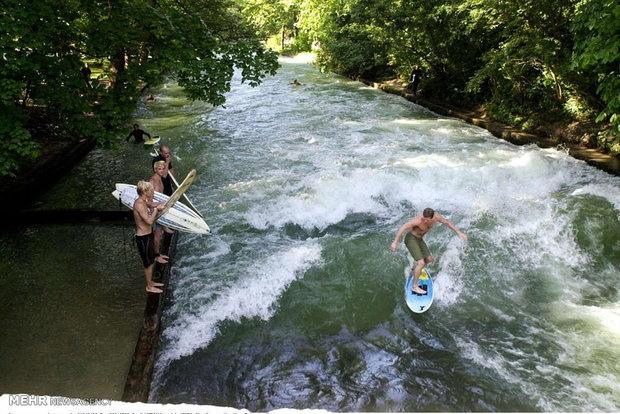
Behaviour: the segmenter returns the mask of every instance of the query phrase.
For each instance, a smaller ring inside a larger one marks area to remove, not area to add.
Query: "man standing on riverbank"
[[[84,63],[84,64],[80,72],[81,72],[83,79],[84,79],[87,86],[92,88],[90,76],[91,76],[91,70],[89,67],[88,63]]]
[[[174,175],[174,172],[173,167],[171,161],[171,156],[170,151],[168,146],[164,144],[162,144],[158,152],[159,156],[158,154],[155,158],[154,156],[152,163],[153,163],[153,168],[155,163],[156,162],[161,160],[166,162],[166,167],[168,172]],[[169,194],[163,193],[169,196],[172,194]]]
[[[422,72],[419,66],[420,65],[415,65],[410,75],[409,80],[409,84],[407,88],[411,90],[415,96],[417,95],[417,91],[420,81],[422,74]]]
[[[160,293],[164,292],[158,288],[164,284],[153,282],[152,278],[155,261],[166,263],[161,258],[155,256],[154,247],[154,236],[152,227],[156,220],[158,212],[164,209],[164,203],[157,203],[153,202],[154,190],[150,182],[140,180],[137,184],[138,199],[134,202],[133,213],[136,226],[136,234],[135,239],[139,254],[142,260],[145,269],[146,285],[146,291],[153,293]]]
[[[134,136],[135,142],[135,143],[139,143],[144,141],[143,135],[147,135],[150,139],[151,138],[150,134],[140,129],[138,124],[133,124],[133,129],[126,138],[126,142],[128,142],[131,137]]]
[[[416,262],[416,266],[414,270],[414,274],[412,288],[413,293],[423,294],[427,293],[418,286],[418,280],[423,268],[432,262],[433,258],[426,244],[423,240],[423,236],[438,222],[442,223],[452,229],[462,240],[467,240],[467,236],[458,230],[454,225],[431,208],[425,208],[423,213],[401,226],[391,246],[392,251],[396,251],[400,239],[405,231],[407,231],[405,238],[405,244],[407,248]]]

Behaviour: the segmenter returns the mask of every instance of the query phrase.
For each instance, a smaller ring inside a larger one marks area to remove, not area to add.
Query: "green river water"
[[[320,73],[305,62],[282,58],[280,72],[256,89],[239,83],[236,78],[224,109],[186,100],[177,85],[169,84],[155,91],[156,100],[137,112],[135,121],[170,145],[177,177],[194,167],[199,173],[188,194],[212,228],[213,236],[181,235],[173,267],[150,402],[212,404],[262,411],[280,408],[320,408],[335,411],[620,411],[620,179],[595,169],[561,151],[514,146],[459,120],[442,117],[407,101],[335,75]],[[1,363],[17,375],[14,366],[28,353],[44,361],[94,346],[109,359],[91,359],[79,369],[124,378],[140,324],[144,283],[137,254],[128,242],[132,230],[113,226],[38,226],[11,233],[2,250],[3,289],[0,350],[10,357]],[[39,202],[40,207],[118,209],[110,194],[116,182],[133,183],[150,175],[149,149],[123,142],[116,151],[95,150]],[[429,205],[469,235],[466,243],[445,226],[438,225],[425,237],[436,261],[430,266],[437,294],[431,310],[416,316],[405,307],[403,286],[411,259],[402,245],[395,254],[389,247],[399,226]],[[65,381],[59,390],[97,389],[97,382],[72,383],[69,374],[76,369],[69,358],[57,366],[47,382]],[[44,321],[56,324],[62,319],[76,334],[49,341]],[[0,391],[15,392],[21,388],[4,378]],[[104,367],[120,366],[114,375]],[[132,321],[113,325],[114,318]],[[290,85],[297,78],[306,86]]]

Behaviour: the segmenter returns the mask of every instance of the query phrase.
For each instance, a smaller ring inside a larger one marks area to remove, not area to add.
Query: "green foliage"
[[[20,166],[33,161],[39,154],[38,145],[31,140],[32,124],[40,120],[43,109],[57,126],[49,132],[56,138],[71,135],[66,126],[75,120],[75,115],[83,113],[88,107],[88,102],[75,92],[86,87],[80,76],[81,61],[71,41],[76,38],[74,28],[68,23],[77,17],[77,10],[75,2],[68,2],[61,8],[54,2],[46,1],[28,2],[27,8],[18,1],[6,1],[0,13],[0,49],[4,59],[0,60],[0,124],[0,154],[0,175],[15,175]]]
[[[223,105],[235,68],[240,69],[243,80],[256,87],[265,76],[274,73],[277,67],[277,55],[265,49],[255,36],[255,28],[248,23],[239,5],[232,0],[160,0],[156,2],[148,0],[48,0],[5,0],[0,11],[0,49],[4,58],[0,60],[0,117],[2,138],[0,142],[0,175],[15,175],[20,166],[32,161],[38,154],[35,140],[40,139],[75,139],[87,136],[96,136],[101,144],[108,145],[114,130],[129,119],[139,100],[143,86],[160,82],[167,76],[176,76],[190,98],[203,100],[215,105]],[[102,69],[101,82],[96,78],[88,85],[80,72],[84,61],[97,62]]]
[[[406,80],[415,65],[421,66],[423,76],[420,86],[423,94],[444,99],[459,104],[485,105],[498,120],[533,129],[539,123],[554,120],[577,120],[593,122],[592,113],[599,113],[598,119],[611,121],[617,135],[620,122],[620,24],[620,2],[611,0],[521,0],[517,2],[490,0],[290,0],[289,5],[298,11],[293,24],[304,45],[318,48],[317,64],[322,68],[351,76],[374,77],[394,73]],[[291,15],[286,15],[278,0],[253,0],[254,9],[246,8],[245,12],[256,13],[264,20],[268,17],[290,25]]]
[[[573,65],[580,73],[589,72],[596,76],[596,92],[605,106],[596,120],[608,119],[614,127],[617,136],[620,130],[620,2],[609,0],[582,0],[577,4],[575,18],[572,26],[575,36],[575,42],[573,58]]]
[[[319,0],[306,0],[298,25],[302,30],[320,46],[317,58],[317,62],[323,70],[329,70],[354,76],[376,76],[384,72],[388,64],[388,44],[386,43],[384,17],[388,11],[385,3],[362,0],[341,0],[330,2],[323,2]]]
[[[276,34],[282,36],[282,31],[284,31],[285,38],[287,30],[291,34],[295,34],[296,27],[295,26],[299,11],[299,2],[295,0],[247,0],[243,2],[243,13],[254,27],[257,33],[261,38],[266,39]]]
[[[24,128],[20,122],[20,113],[10,114],[11,107],[2,107],[0,110],[0,136],[2,136],[0,143],[0,176],[9,176],[14,177],[17,170],[24,164],[28,162],[32,162],[39,154],[39,146],[30,140],[30,133]]]

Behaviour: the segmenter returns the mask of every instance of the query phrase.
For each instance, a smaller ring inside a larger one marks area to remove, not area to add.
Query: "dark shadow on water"
[[[376,217],[370,214],[362,213],[351,213],[345,217],[345,219],[337,223],[330,225],[323,230],[317,228],[307,229],[295,223],[287,223],[284,227],[285,234],[290,238],[296,240],[304,240],[310,238],[318,238],[329,234],[330,235],[343,236],[358,232],[365,228],[376,225]]]

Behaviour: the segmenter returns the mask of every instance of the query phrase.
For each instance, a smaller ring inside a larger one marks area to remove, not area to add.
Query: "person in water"
[[[291,83],[292,85],[303,86],[304,84],[300,82],[296,79],[293,79],[295,80]]]
[[[431,208],[425,208],[423,213],[402,225],[398,231],[394,240],[391,246],[392,251],[396,251],[399,242],[403,234],[407,232],[405,239],[405,245],[416,262],[413,279],[412,289],[412,293],[424,294],[427,293],[418,286],[418,280],[422,270],[425,266],[431,263],[433,259],[429,249],[423,240],[423,236],[438,222],[442,223],[452,229],[462,240],[467,240],[467,236],[456,228],[453,224],[436,212]]]
[[[166,195],[171,196],[173,192],[171,179],[168,173],[166,162],[162,160],[154,162],[153,167],[154,175],[149,180],[149,182],[155,191]],[[170,258],[169,257],[160,253],[160,244],[162,232],[163,230],[170,234],[174,232],[167,227],[161,225],[155,222],[154,239],[154,251],[155,257],[159,257],[166,261]]]
[[[141,130],[138,124],[133,124],[133,129],[126,138],[126,142],[128,142],[131,137],[133,136],[135,140],[135,143],[139,143],[144,141],[144,135],[147,135],[151,140],[151,135],[145,131]]]
[[[167,262],[159,257],[155,257],[154,246],[154,236],[152,227],[155,222],[158,212],[164,209],[164,203],[157,203],[153,202],[154,190],[150,182],[140,180],[137,184],[138,199],[134,203],[133,213],[136,226],[136,234],[135,239],[137,248],[145,269],[146,285],[146,291],[153,293],[162,293],[162,290],[158,288],[164,285],[161,283],[153,282],[152,278],[155,261],[162,263]]]

